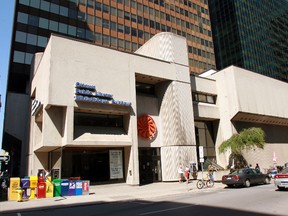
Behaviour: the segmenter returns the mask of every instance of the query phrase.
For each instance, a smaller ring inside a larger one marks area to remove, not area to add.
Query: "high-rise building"
[[[216,66],[218,71],[231,65],[235,65],[273,78],[288,82],[288,40],[288,0],[261,0],[256,1],[244,0],[209,0],[209,7],[215,52]]]
[[[30,66],[34,53],[44,51],[51,33],[64,35],[119,50],[132,52],[136,50],[155,34],[162,31],[172,32],[186,38],[187,42],[189,62],[189,69],[191,74],[197,74],[215,67],[215,61],[207,0],[179,0],[175,1],[167,0],[78,0],[16,0],[15,14],[12,41],[6,100],[4,129],[2,147],[11,154],[10,171],[12,175],[25,175],[26,169],[29,135],[29,121],[31,101],[30,96]]]

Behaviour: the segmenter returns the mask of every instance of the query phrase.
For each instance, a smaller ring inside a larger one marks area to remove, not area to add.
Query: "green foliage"
[[[252,149],[259,148],[263,149],[265,144],[265,135],[264,131],[260,128],[259,128],[251,127],[253,128],[243,129],[239,134],[235,134],[231,136],[231,138],[223,142],[218,148],[220,153],[224,153],[227,149],[231,149],[232,154],[241,154],[244,149],[248,150]]]

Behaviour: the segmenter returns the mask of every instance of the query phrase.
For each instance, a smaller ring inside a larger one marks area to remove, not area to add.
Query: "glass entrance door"
[[[160,148],[139,148],[139,164],[140,180],[140,184],[142,185],[160,181],[162,180],[161,163]]]

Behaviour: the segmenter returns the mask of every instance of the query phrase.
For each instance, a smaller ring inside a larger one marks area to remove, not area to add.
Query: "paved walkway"
[[[81,205],[89,204],[94,203],[94,204],[108,202],[112,202],[132,200],[147,200],[158,197],[188,193],[194,193],[201,192],[207,190],[215,190],[226,187],[221,183],[215,183],[214,188],[204,188],[200,190],[196,188],[196,179],[189,184],[176,182],[162,182],[156,183],[140,186],[132,186],[125,183],[90,186],[89,191],[89,195],[74,196],[58,197],[38,199],[35,199],[23,202],[12,201],[8,201],[0,202],[0,212],[5,212],[10,211],[17,212],[25,210],[32,208],[40,208],[63,207],[76,204]]]

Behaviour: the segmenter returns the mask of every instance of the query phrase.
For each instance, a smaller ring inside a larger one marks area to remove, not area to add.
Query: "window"
[[[27,44],[34,45],[36,46],[37,42],[37,36],[33,34],[28,33],[27,36]]]
[[[60,7],[60,15],[67,17],[68,17],[68,8],[61,6]]]
[[[14,55],[13,62],[20,63],[24,63],[25,61],[25,53],[23,52],[18,51],[14,51]]]
[[[206,94],[208,93],[196,92],[192,92],[192,97],[194,102],[202,102],[212,104],[216,104],[216,95]]]
[[[110,37],[107,35],[103,35],[102,39],[102,43],[106,45],[110,45]]]
[[[102,24],[104,28],[109,28],[109,20],[103,19],[103,20]]]
[[[46,1],[42,0],[41,0],[41,4],[40,9],[45,11],[49,12],[50,8],[50,3]]]
[[[72,36],[76,36],[76,27],[74,26],[69,25],[68,28],[68,34]]]
[[[136,93],[139,94],[154,95],[155,95],[155,86],[153,85],[144,83],[136,82]]]
[[[28,14],[22,13],[23,12],[18,12],[17,21],[17,22],[21,23],[28,24]]]
[[[18,42],[22,43],[26,43],[26,40],[27,34],[23,32],[17,31],[16,32],[16,36],[15,41]]]

